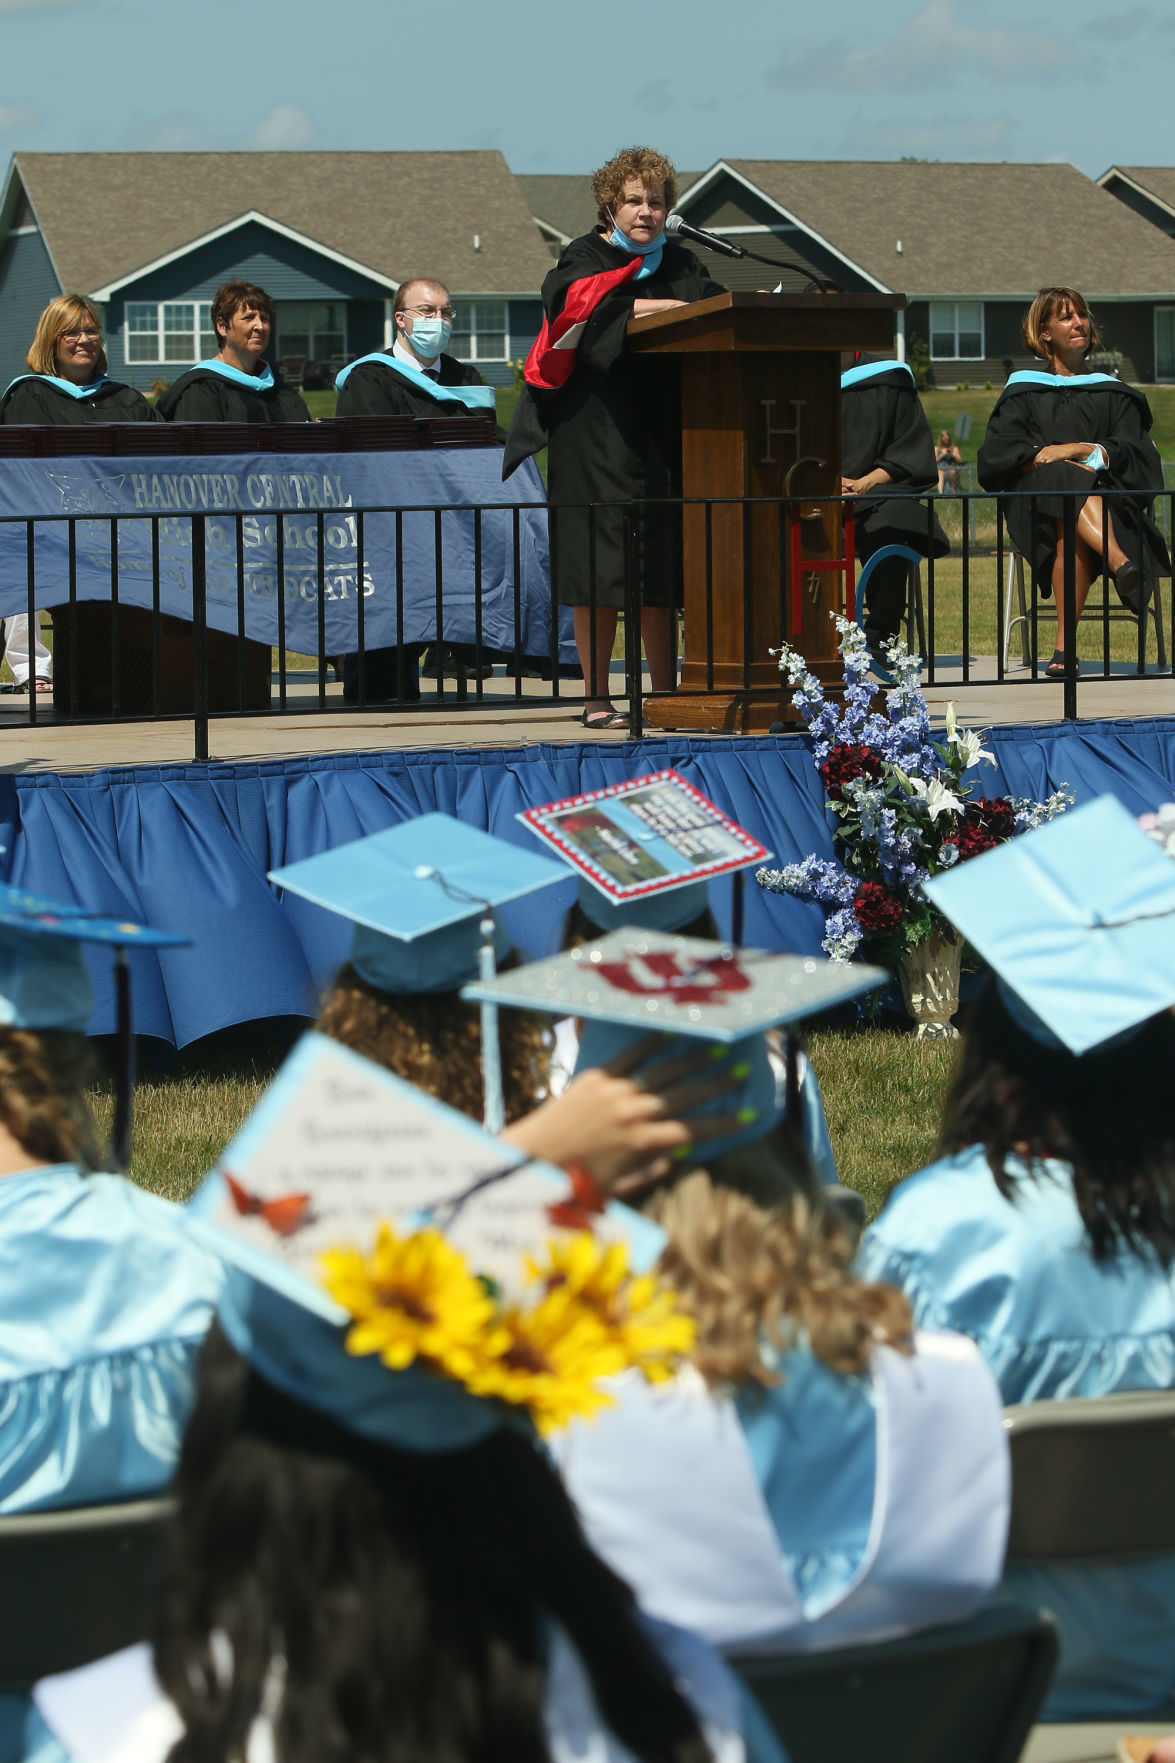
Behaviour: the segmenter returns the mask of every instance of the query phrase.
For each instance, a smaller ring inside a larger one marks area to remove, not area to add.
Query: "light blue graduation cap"
[[[652,1060],[679,1059],[700,1041],[712,1042],[713,1075],[738,1072],[738,1087],[688,1110],[687,1119],[716,1114],[736,1116],[730,1132],[699,1144],[697,1157],[715,1156],[764,1135],[780,1116],[775,1082],[764,1033],[836,1006],[887,981],[886,971],[870,965],[739,948],[715,941],[625,927],[585,946],[465,987],[461,995],[582,1020],[577,1071],[605,1064],[656,1029],[665,1032],[665,1043]]]
[[[491,919],[490,934],[499,955],[509,947],[492,909],[539,888],[565,879],[561,865],[437,811],[270,872],[269,881],[355,923],[350,962],[371,985],[392,994],[449,991],[478,972],[483,920]]]
[[[345,1331],[355,1318],[325,1287],[321,1256],[348,1244],[366,1252],[384,1219],[404,1235],[425,1224],[439,1229],[477,1275],[493,1282],[510,1298],[525,1285],[525,1257],[558,1232],[548,1208],[567,1199],[567,1176],[489,1135],[466,1117],[326,1036],[303,1036],[186,1209],[189,1228],[227,1269],[218,1316],[232,1345],[266,1381],[360,1436],[402,1449],[435,1452],[465,1448],[503,1425],[531,1426],[522,1410],[471,1393],[460,1381],[424,1365],[390,1370],[375,1352],[358,1355],[345,1351]],[[604,1240],[625,1240],[636,1272],[653,1266],[665,1239],[659,1228],[613,1201],[594,1225]]]
[[[493,908],[565,878],[561,865],[438,812],[426,815],[269,873],[270,881],[356,923],[349,959],[357,972],[375,988],[396,996],[449,991],[480,972],[489,978],[510,944]],[[485,1126],[500,1131],[504,1117],[496,1019],[491,1005],[482,1010],[482,1046]]]
[[[112,1138],[114,1159],[122,1169],[129,1166],[134,1059],[129,972],[125,952],[134,947],[174,948],[189,945],[188,937],[97,914],[73,903],[57,903],[13,885],[1,884],[0,889],[0,1025],[18,1029],[84,1032],[93,1012],[92,988],[82,953],[83,944],[107,945],[114,953],[117,1007],[117,1057],[115,1114]]]
[[[1029,1034],[1045,1045],[1064,1046],[1077,1056],[1127,1034],[1175,1003],[1175,866],[1116,799],[1107,794],[922,884],[924,892],[992,967],[1009,1012]]]
[[[688,882],[674,888],[618,902],[612,899],[586,876],[581,876],[579,883],[579,905],[588,921],[602,932],[609,932],[628,925],[643,929],[671,932],[679,930],[692,923],[708,910],[708,889],[704,880]]]

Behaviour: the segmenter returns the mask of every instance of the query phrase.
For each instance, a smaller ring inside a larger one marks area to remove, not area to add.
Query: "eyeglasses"
[[[414,316],[421,316],[426,318],[439,317],[448,320],[452,320],[454,316],[454,308],[450,305],[439,307],[427,305],[413,308],[403,308],[402,310]]]
[[[67,330],[60,333],[59,341],[75,342],[85,339],[100,340],[101,334],[98,329],[91,327]]]

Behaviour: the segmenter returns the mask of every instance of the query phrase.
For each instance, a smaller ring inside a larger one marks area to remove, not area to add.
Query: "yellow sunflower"
[[[467,1380],[472,1393],[493,1397],[528,1410],[540,1432],[546,1433],[610,1404],[612,1398],[598,1387],[599,1381],[624,1368],[623,1349],[601,1323],[598,1312],[565,1289],[555,1289],[531,1309],[510,1308],[500,1318],[502,1332],[494,1346],[501,1349],[487,1356]]]
[[[651,1383],[671,1378],[681,1358],[689,1354],[695,1343],[696,1326],[693,1318],[676,1308],[676,1295],[653,1275],[631,1276],[626,1245],[618,1241],[605,1247],[586,1232],[561,1241],[550,1241],[545,1266],[528,1259],[528,1272],[532,1280],[542,1283],[550,1296],[562,1292],[594,1311],[607,1335],[619,1347],[626,1367],[638,1367]]]
[[[331,1251],[321,1257],[324,1286],[355,1320],[347,1335],[346,1350],[355,1356],[377,1354],[390,1369],[402,1370],[419,1358],[462,1382],[492,1347],[496,1309],[483,1284],[471,1272],[464,1258],[432,1227],[401,1237],[390,1224],[382,1223],[371,1255],[347,1248]]]

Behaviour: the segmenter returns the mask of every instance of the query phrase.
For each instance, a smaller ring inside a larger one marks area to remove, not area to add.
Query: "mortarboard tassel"
[[[115,1098],[112,1137],[112,1160],[117,1171],[127,1173],[130,1165],[133,1128],[133,1095],[135,1079],[135,1051],[131,1007],[130,972],[125,948],[120,945],[115,949],[116,1025]]]
[[[505,1127],[504,1104],[499,1034],[498,1009],[494,1003],[482,1002],[480,1008],[483,1090],[483,1124],[487,1132],[498,1135]],[[483,983],[496,978],[495,923],[492,912],[488,908],[479,925],[481,940],[478,957],[479,977]]]

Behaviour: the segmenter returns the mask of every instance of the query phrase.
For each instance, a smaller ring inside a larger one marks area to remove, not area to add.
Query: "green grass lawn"
[[[932,1159],[942,1104],[957,1043],[921,1041],[900,1030],[869,1027],[855,1032],[817,1032],[807,1048],[822,1088],[831,1136],[843,1182],[861,1192],[873,1217],[896,1180]],[[174,1200],[185,1200],[251,1110],[278,1066],[283,1042],[245,1028],[178,1058],[163,1073],[143,1076],[136,1091],[133,1178],[145,1187]],[[102,1083],[91,1095],[102,1130],[109,1132],[112,1113],[110,1086]]]

